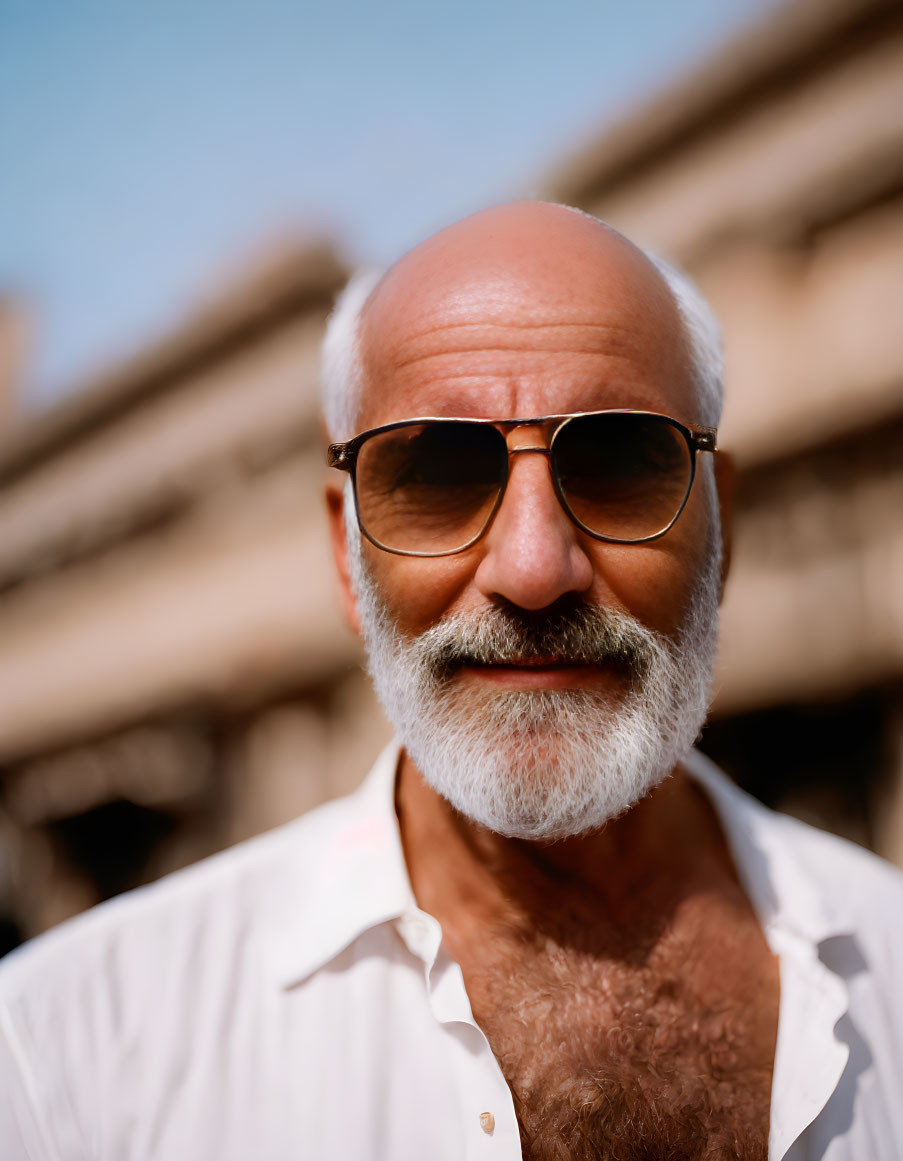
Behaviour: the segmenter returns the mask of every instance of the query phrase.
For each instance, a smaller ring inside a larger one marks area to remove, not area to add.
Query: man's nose
[[[583,536],[563,509],[555,492],[547,455],[526,451],[511,456],[509,478],[504,498],[484,541],[484,554],[474,577],[478,590],[491,599],[500,597],[524,609],[541,610],[567,594],[586,592],[593,582],[593,565],[583,543]]]

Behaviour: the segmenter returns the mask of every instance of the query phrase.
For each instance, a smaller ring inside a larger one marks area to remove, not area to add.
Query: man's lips
[[[462,662],[458,671],[462,678],[513,688],[562,689],[610,687],[612,680],[617,676],[623,676],[623,668],[613,661],[597,662],[576,661],[563,658],[541,658],[531,657],[511,661],[487,663]]]

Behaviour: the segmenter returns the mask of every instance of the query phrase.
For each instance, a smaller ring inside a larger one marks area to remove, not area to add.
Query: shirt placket
[[[779,954],[781,992],[778,1041],[773,1082],[769,1161],[781,1161],[826,1105],[834,1092],[847,1063],[849,1048],[836,1037],[834,1029],[850,1004],[846,984],[819,961],[816,948],[793,933],[779,929],[768,931],[769,944]]]
[[[441,929],[434,917],[416,909],[405,913],[399,922],[399,931],[409,950],[422,961],[431,1010],[438,1023],[442,1025],[448,1038],[448,1049],[460,1095],[462,1112],[461,1161],[521,1161],[522,1155],[519,1131],[512,1095],[486,1037],[474,1020],[460,967],[441,947]]]

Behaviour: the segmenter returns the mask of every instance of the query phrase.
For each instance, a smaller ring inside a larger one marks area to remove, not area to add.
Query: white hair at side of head
[[[700,409],[700,420],[705,426],[717,427],[720,421],[723,404],[723,386],[724,364],[720,322],[708,303],[688,276],[653,253],[643,250],[644,254],[655,267],[668,286],[677,306],[688,342],[693,366]]]
[[[344,440],[353,436],[363,385],[363,367],[360,349],[360,327],[364,306],[382,276],[382,272],[374,269],[362,269],[354,274],[338,298],[327,323],[322,352],[321,375],[323,413],[328,433],[333,440]]]

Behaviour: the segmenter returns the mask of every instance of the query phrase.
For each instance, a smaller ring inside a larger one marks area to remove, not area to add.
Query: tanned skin
[[[594,833],[547,844],[506,839],[459,815],[429,787],[406,754],[401,757],[396,802],[406,860],[418,904],[441,922],[446,950],[460,963],[476,1021],[485,1033],[514,1095],[525,1159],[563,1159],[766,1159],[779,992],[777,966],[739,880],[717,818],[705,795],[679,769],[633,809]],[[392,267],[365,309],[362,342],[366,379],[359,430],[406,417],[441,415],[509,418],[623,407],[661,411],[687,423],[702,423],[679,316],[667,289],[644,256],[618,235],[559,207],[521,202],[480,213],[436,235]],[[711,510],[698,480],[682,516],[665,537],[646,545],[610,545],[588,538],[567,519],[554,495],[544,456],[521,456],[514,464],[503,504],[485,538],[462,555],[429,559],[395,557],[364,543],[365,562],[402,633],[418,635],[445,615],[503,604],[538,613],[568,599],[626,611],[660,633],[675,634],[704,561]],[[609,668],[464,667],[452,680],[496,688],[594,688],[618,697],[620,677]],[[334,543],[349,619],[358,622],[348,575],[341,496],[336,485],[328,493]],[[731,473],[729,461],[720,454],[714,466],[724,528]]]
[[[460,963],[476,1021],[487,1036],[514,1095],[525,1159],[765,1158],[778,994],[776,967],[741,887],[710,805],[684,775],[678,775],[601,834],[547,846],[503,839],[450,811],[407,763],[399,781],[398,801],[405,851],[419,905],[440,920],[448,952]]]

